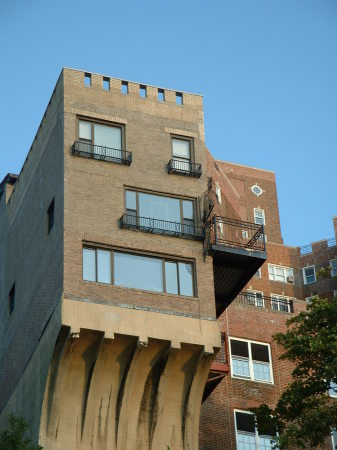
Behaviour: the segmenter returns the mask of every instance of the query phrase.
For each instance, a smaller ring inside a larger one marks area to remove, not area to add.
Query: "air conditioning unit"
[[[294,276],[292,275],[288,275],[287,278],[287,282],[290,283],[294,283]]]

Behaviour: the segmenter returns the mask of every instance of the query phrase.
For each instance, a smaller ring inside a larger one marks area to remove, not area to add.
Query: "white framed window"
[[[337,276],[337,259],[332,259],[334,260],[330,260],[331,273],[331,277]]]
[[[191,163],[193,159],[193,139],[183,138],[176,136],[171,136],[172,147],[173,167],[178,170],[189,172],[191,171]]]
[[[242,378],[265,383],[273,383],[273,377],[271,363],[271,356],[270,345],[253,341],[246,340],[238,338],[229,338],[230,343],[231,373],[233,378]]]
[[[254,208],[254,221],[256,224],[265,225],[265,211],[262,209],[258,208]]]
[[[311,284],[316,282],[316,278],[315,267],[314,265],[310,266],[309,266],[302,269],[303,275],[304,284]]]
[[[337,383],[335,383],[331,381],[330,383],[330,387],[328,393],[330,397],[337,398]],[[337,446],[337,441],[336,444]]]
[[[242,230],[242,237],[244,240],[248,240],[249,234],[248,236],[248,231],[246,230]]]
[[[255,273],[254,277],[261,278],[262,276],[261,268],[260,267],[256,273]]]
[[[234,410],[235,422],[236,446],[238,450],[272,450],[274,443],[273,436],[276,433],[270,430],[270,435],[260,435],[255,427],[255,423],[254,416],[251,412],[239,410]]]
[[[275,294],[271,294],[271,308],[276,311],[291,313],[293,310],[293,299],[290,297],[283,296]]]
[[[221,190],[219,185],[217,181],[215,184],[215,193],[218,201],[221,205]]]
[[[247,299],[248,303],[254,306],[263,308],[264,306],[264,299],[263,292],[261,291],[251,290],[247,290]]]
[[[333,291],[334,299],[337,295],[337,290],[335,290]]]
[[[277,265],[269,264],[268,265],[268,269],[269,279],[275,281],[279,281],[285,283],[293,283],[293,277],[294,277],[292,268]]]
[[[333,430],[331,433],[332,443],[332,449],[335,450],[337,449],[337,430]]]

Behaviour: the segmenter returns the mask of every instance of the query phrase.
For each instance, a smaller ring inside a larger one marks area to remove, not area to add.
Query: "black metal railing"
[[[167,168],[168,166],[168,174],[173,174],[171,173],[194,177],[200,178],[199,177],[201,176],[202,172],[201,164],[198,164],[187,161],[183,161],[175,159],[171,159],[168,163]]]
[[[226,345],[225,334],[221,332],[221,347],[214,360],[214,362],[218,363],[227,364],[226,349]]]
[[[124,213],[120,219],[120,224],[121,228],[139,230],[152,233],[186,238],[200,240],[204,240],[204,231],[202,227],[194,225],[168,221],[159,219],[137,216],[132,214]]]
[[[265,242],[264,229],[263,225],[218,216],[214,216],[212,220],[210,234],[210,244],[221,245],[244,248],[245,249],[249,249],[263,251],[265,250]]]
[[[294,311],[293,300],[291,299],[279,297],[271,297],[263,295],[259,295],[259,293],[249,292],[242,292],[236,297],[235,302],[259,308],[287,313],[293,313]]]
[[[76,156],[80,156],[84,157],[98,160],[102,160],[125,165],[131,165],[132,159],[132,153],[129,151],[111,148],[109,147],[94,145],[90,143],[75,141],[72,147],[72,154]]]

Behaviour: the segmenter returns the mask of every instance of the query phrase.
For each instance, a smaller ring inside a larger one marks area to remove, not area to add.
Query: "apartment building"
[[[272,339],[274,333],[286,330],[286,319],[304,309],[307,301],[314,295],[318,295],[331,298],[337,294],[336,265],[337,260],[336,243],[336,218],[334,218],[335,237],[303,247],[290,247],[283,244],[280,225],[275,176],[273,172],[215,160],[208,154],[208,171],[218,192],[217,199],[217,207],[224,214],[232,205],[236,205],[236,213],[244,220],[264,225],[268,259],[232,303],[227,308],[218,319],[222,334],[222,348],[212,366],[201,413],[200,446],[201,450],[236,449],[271,449],[273,430],[267,435],[260,436],[254,425],[253,417],[248,410],[265,402],[274,408],[280,395],[290,380],[290,367],[288,362],[278,360],[282,350]],[[330,266],[330,276],[323,278],[315,277],[318,270]],[[331,449],[332,445],[329,439],[323,448]],[[231,200],[231,205],[227,205],[224,197]]]
[[[266,259],[263,224],[244,214],[231,178],[224,177],[222,190],[209,172],[210,157],[205,147],[202,96],[63,68],[20,175],[8,174],[0,185],[0,272],[1,276],[0,329],[0,427],[4,427],[8,412],[24,415],[28,420],[33,438],[47,449],[82,449],[155,450],[198,449],[201,401],[211,395],[214,385],[214,358],[221,346],[220,325],[225,335],[223,315]],[[261,336],[262,353],[272,354],[265,336]],[[244,338],[237,330],[231,337]],[[289,300],[286,308],[297,309]],[[292,298],[291,289],[284,294]]]

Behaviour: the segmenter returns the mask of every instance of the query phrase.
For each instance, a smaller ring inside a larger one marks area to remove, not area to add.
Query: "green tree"
[[[337,429],[337,400],[330,397],[327,392],[333,390],[337,396],[337,297],[333,300],[314,298],[306,310],[287,321],[287,332],[277,334],[272,338],[285,349],[280,359],[290,361],[293,365],[292,380],[281,395],[274,410],[264,404],[257,408],[253,408],[259,433],[263,435],[263,430],[277,429],[279,434],[275,442],[280,449],[285,449],[292,445],[297,445],[303,448],[307,446],[313,448],[323,443],[333,429]]]
[[[0,450],[40,450],[44,449],[40,446],[32,443],[31,439],[27,435],[28,429],[28,425],[26,421],[23,417],[18,417],[12,414],[8,418],[9,426],[8,430],[0,432]]]

